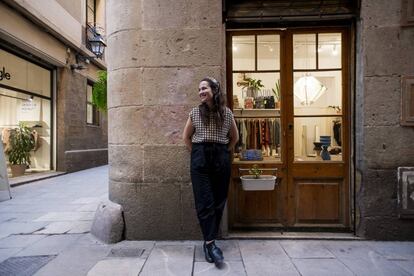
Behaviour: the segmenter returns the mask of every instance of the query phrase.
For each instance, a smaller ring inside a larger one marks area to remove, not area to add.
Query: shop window
[[[280,138],[281,129],[280,110],[281,91],[280,90],[280,34],[258,34],[256,35],[238,35],[232,37],[232,50],[233,110],[240,137],[235,149],[238,156],[235,160],[246,161],[246,160],[259,161],[281,161],[281,146],[282,142]]]
[[[6,148],[11,144],[7,138],[9,133],[21,123],[30,128],[35,142],[35,147],[30,153],[30,158],[31,162],[30,167],[25,171],[29,173],[51,170],[52,150],[52,139],[53,135],[52,122],[52,101],[51,97],[52,79],[52,74],[51,70],[33,63],[4,50],[0,49],[0,66],[3,77],[0,77],[0,133]]]
[[[86,120],[87,124],[91,125],[95,125],[98,126],[99,124],[99,113],[96,107],[96,106],[93,105],[92,100],[93,83],[89,81],[88,80],[87,87],[87,105],[86,103],[87,109],[86,108],[87,113]]]
[[[293,81],[294,103],[294,147],[295,161],[322,161],[320,160],[342,161],[342,120],[342,87],[343,83],[342,76],[341,52],[342,44],[341,33],[315,33],[311,34],[293,34],[294,77]],[[325,150],[326,147],[327,154],[321,156],[321,152]]]

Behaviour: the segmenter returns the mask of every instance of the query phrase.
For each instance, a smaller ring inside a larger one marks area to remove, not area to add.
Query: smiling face
[[[206,81],[201,81],[199,85],[199,96],[202,103],[206,103],[210,106],[214,105],[213,104],[213,93],[211,88],[208,82]]]

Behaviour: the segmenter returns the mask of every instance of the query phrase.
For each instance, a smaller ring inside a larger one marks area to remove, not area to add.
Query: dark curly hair
[[[217,125],[222,126],[224,121],[225,105],[225,100],[223,95],[221,91],[220,84],[216,79],[209,77],[205,77],[199,82],[206,81],[209,85],[213,94],[213,105],[210,111],[209,106],[205,102],[199,105],[199,108],[202,120],[206,126],[209,122],[211,113],[213,116],[213,118]]]

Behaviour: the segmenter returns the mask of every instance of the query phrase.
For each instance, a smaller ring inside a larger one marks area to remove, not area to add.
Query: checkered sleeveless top
[[[193,126],[195,130],[192,136],[192,143],[199,143],[210,142],[224,144],[228,144],[230,139],[229,138],[230,130],[233,119],[233,114],[229,108],[225,107],[224,116],[224,121],[221,127],[217,125],[212,114],[211,113],[209,122],[206,126],[202,120],[200,111],[197,106],[190,111],[189,116],[192,122],[192,126]]]

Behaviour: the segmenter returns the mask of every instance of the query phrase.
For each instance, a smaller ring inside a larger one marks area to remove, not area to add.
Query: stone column
[[[361,14],[358,26],[357,55],[357,72],[356,123],[357,191],[357,214],[360,218],[357,225],[357,233],[362,236],[375,239],[414,239],[413,224],[412,220],[398,219],[397,198],[397,168],[404,166],[414,166],[414,150],[413,146],[414,136],[413,128],[400,126],[401,100],[401,76],[414,76],[414,52],[412,47],[414,39],[414,27],[401,27],[402,1],[370,0],[362,0],[361,5]]]
[[[224,80],[224,31],[221,17],[222,11],[221,0],[206,1],[170,0],[107,0],[107,39],[109,142],[109,196],[111,200],[123,206],[126,226],[126,239],[192,239],[201,237],[195,213],[189,173],[189,154],[181,139],[182,131],[190,109],[198,104],[198,83],[204,76],[209,75]]]

